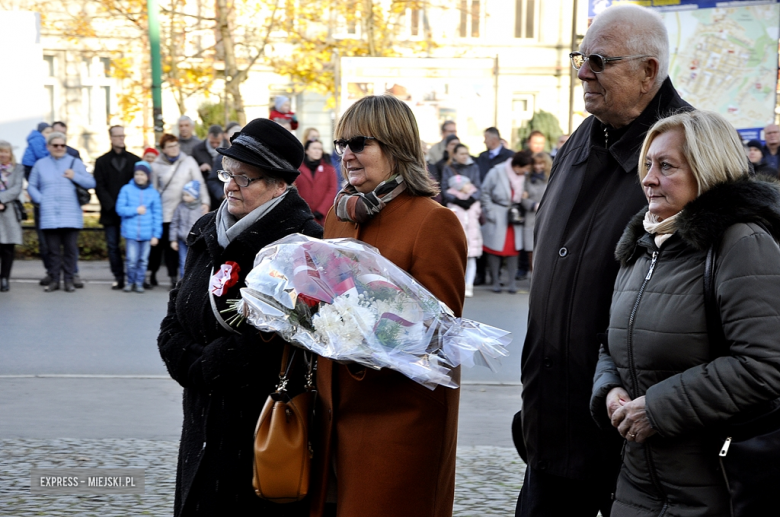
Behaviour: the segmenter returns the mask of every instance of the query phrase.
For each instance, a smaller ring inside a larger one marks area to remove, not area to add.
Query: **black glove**
[[[317,211],[314,211],[313,214],[316,220],[317,219],[324,219],[324,215]]]
[[[470,197],[470,198],[464,200],[457,198],[453,199],[451,202],[464,209],[467,210],[476,202],[476,199]]]

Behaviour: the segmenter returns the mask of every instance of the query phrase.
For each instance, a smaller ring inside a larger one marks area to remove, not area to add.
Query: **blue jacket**
[[[154,237],[160,239],[162,235],[162,202],[159,194],[150,184],[145,188],[139,188],[133,179],[127,184],[121,188],[115,207],[116,212],[121,218],[121,233],[124,238],[140,241],[147,241]],[[138,214],[137,210],[140,205],[146,206],[146,213],[142,215]]]
[[[94,188],[96,184],[94,178],[86,170],[81,160],[66,155],[58,159],[48,156],[37,161],[33,167],[29,178],[28,193],[33,202],[40,205],[40,229],[72,228],[81,229],[83,225],[82,209],[78,201],[76,187],[74,182],[87,189]],[[75,174],[73,180],[66,178],[63,173],[69,168],[74,170]]]
[[[49,152],[46,143],[46,139],[43,134],[36,130],[34,130],[27,136],[27,141],[28,145],[23,155],[22,161],[22,165],[32,167],[40,159],[49,156]]]

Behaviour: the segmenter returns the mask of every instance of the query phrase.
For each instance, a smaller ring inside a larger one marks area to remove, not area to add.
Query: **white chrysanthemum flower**
[[[372,333],[377,317],[369,302],[361,296],[356,298],[346,295],[335,297],[332,304],[322,306],[311,322],[320,339],[327,343],[338,341],[340,354],[348,354],[356,350],[364,344],[365,337]]]

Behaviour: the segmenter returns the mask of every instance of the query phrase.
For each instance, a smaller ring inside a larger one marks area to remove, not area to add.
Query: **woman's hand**
[[[139,205],[137,208],[137,212],[139,215],[143,215],[146,214],[146,207],[143,205]]]
[[[159,242],[159,239],[155,237],[152,237],[150,241],[150,245],[153,246],[157,246]]]
[[[620,407],[632,401],[630,396],[624,388],[620,387],[614,387],[608,394],[606,398],[606,402],[608,417],[612,419],[614,412]]]
[[[210,206],[207,204],[202,204],[201,207],[202,214],[205,215],[210,211]]]
[[[5,204],[1,203],[0,204],[0,212],[3,212],[6,208]]]
[[[642,443],[656,432],[651,426],[646,413],[645,396],[642,396],[617,408],[614,412],[611,418],[613,426],[617,428],[620,434],[628,441],[634,441],[638,443]]]
[[[178,245],[178,241],[170,241],[170,246],[172,250],[177,251],[178,251],[179,247]]]
[[[73,179],[75,175],[75,173],[73,169],[68,169],[64,171],[63,176],[69,179]]]
[[[530,196],[529,195],[528,191],[524,191],[522,195],[522,199],[526,199]]]

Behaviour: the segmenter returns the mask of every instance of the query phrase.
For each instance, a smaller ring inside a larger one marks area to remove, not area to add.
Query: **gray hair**
[[[262,180],[270,187],[275,187],[282,183],[287,184],[284,180],[278,177],[268,175],[261,167],[238,160],[230,156],[222,155],[222,163],[223,169],[237,167],[243,165],[252,169],[263,178]]]
[[[194,121],[189,116],[183,115],[178,120],[179,123],[184,122],[189,122],[189,123],[194,125]]]
[[[620,37],[628,55],[649,55],[654,57],[658,60],[659,68],[655,83],[658,88],[668,76],[669,59],[669,41],[667,29],[660,15],[653,10],[630,4],[628,5],[616,5],[608,8],[595,18],[588,32],[605,28],[615,28]],[[636,60],[631,64],[636,70],[641,64],[641,60]]]
[[[51,142],[55,139],[61,139],[65,142],[67,142],[67,138],[65,134],[60,132],[54,131],[48,135],[46,139],[47,145],[52,143]]]

